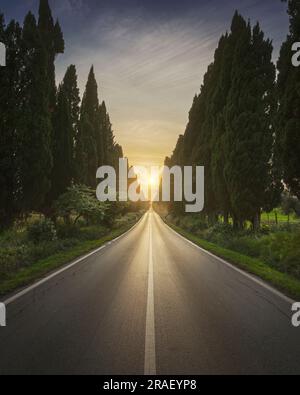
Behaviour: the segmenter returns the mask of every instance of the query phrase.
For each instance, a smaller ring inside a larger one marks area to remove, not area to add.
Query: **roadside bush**
[[[29,241],[30,241],[36,244],[39,243],[46,241],[52,241],[56,240],[57,236],[55,226],[53,222],[51,220],[47,219],[43,219],[35,222],[29,225],[28,224],[27,231],[28,237]]]
[[[237,231],[230,224],[218,223],[211,227],[200,226],[201,220],[192,216],[184,216],[182,217],[171,217],[172,223],[197,236],[202,239],[206,240],[227,249],[232,250],[246,256],[258,259],[271,267],[300,279],[300,228],[298,224],[282,224],[278,226],[271,226],[263,225],[259,231],[254,231],[250,228]]]
[[[58,239],[63,239],[78,238],[80,235],[80,225],[79,223],[75,224],[71,223],[69,224],[65,223],[61,223],[57,225],[57,235]]]
[[[80,229],[80,232],[77,237],[78,238],[82,241],[95,240],[100,239],[107,234],[108,234],[108,230],[106,227],[102,226],[91,226],[87,227],[84,227]]]

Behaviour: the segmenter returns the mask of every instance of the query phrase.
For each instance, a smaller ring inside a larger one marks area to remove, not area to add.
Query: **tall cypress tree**
[[[71,185],[73,173],[73,166],[74,162],[73,160],[74,142],[73,135],[72,120],[69,103],[62,83],[58,89],[56,109],[54,115],[54,138],[53,161],[53,167],[51,181],[51,187],[50,200],[52,201],[56,199],[67,190],[67,188]]]
[[[295,42],[300,42],[300,2],[297,0],[288,0],[288,12],[290,19],[290,32],[281,48],[279,61],[277,65],[279,73],[277,86],[279,107],[276,126],[277,134],[277,151],[279,154],[284,182],[293,194],[300,198],[300,68],[292,66],[292,55],[293,57],[292,47]]]
[[[79,130],[76,147],[77,181],[91,187],[96,187],[96,172],[99,164],[97,141],[97,133],[100,127],[99,120],[99,110],[98,89],[93,66],[89,73],[88,79],[82,101],[80,113],[80,117]]]
[[[224,165],[226,161],[225,143],[225,134],[226,130],[225,125],[225,110],[228,96],[231,86],[231,76],[233,55],[234,45],[235,45],[234,38],[227,34],[222,37],[215,55],[215,62],[217,70],[216,76],[215,89],[213,93],[211,104],[211,109],[213,118],[212,131],[212,145],[211,170],[212,182],[216,199],[217,212],[223,215],[225,224],[229,222],[229,216],[231,212],[230,193],[227,186],[224,173]]]
[[[22,191],[22,208],[24,212],[41,209],[45,201],[45,198],[50,188],[50,178],[52,166],[52,158],[51,119],[49,111],[49,97],[47,93],[47,55],[36,22],[35,17],[29,12],[24,21],[22,37],[22,59],[23,63],[21,71],[21,89],[20,94],[21,100],[20,111],[22,115],[19,124],[20,134],[19,138],[22,147],[20,173],[20,179]]]
[[[68,105],[70,116],[71,116],[72,132],[74,143],[78,135],[79,120],[80,114],[80,101],[79,90],[77,80],[77,74],[75,65],[70,65],[65,74],[61,88],[64,92]]]
[[[273,135],[271,119],[272,94],[274,90],[275,74],[275,68],[271,61],[272,55],[272,45],[270,41],[264,39],[264,35],[258,24],[252,30],[242,17],[236,13],[232,25],[232,35],[238,36],[232,67],[232,84],[228,99],[226,111],[226,137],[225,146],[227,157],[225,167],[225,175],[230,194],[232,209],[236,222],[240,227],[246,219],[251,220],[256,228],[259,224],[259,218],[261,210],[266,200],[266,194],[269,184],[270,164],[272,156]]]
[[[58,54],[64,52],[64,41],[62,32],[58,21],[54,23],[51,10],[49,6],[48,0],[40,0],[39,10],[39,14],[38,27],[47,56],[47,78],[48,84],[49,106],[50,111],[53,112],[55,108],[56,98],[55,69],[55,59]]]
[[[79,118],[79,105],[80,101],[76,70],[75,66],[71,65],[67,70],[63,80],[58,90],[56,107],[53,118],[54,133],[53,154],[53,167],[51,181],[52,185],[49,197],[49,203],[57,199],[60,195],[64,193],[71,184],[75,174],[75,142],[78,136]]]
[[[21,43],[21,27],[15,21],[11,21],[6,28],[4,18],[0,13],[0,41],[6,45],[6,67],[0,67],[0,227],[6,227],[10,225],[19,211],[19,190],[18,171],[19,165],[18,156],[20,140],[18,134],[18,127],[20,100],[19,96],[21,59],[20,51]]]
[[[253,29],[237,11],[233,18],[230,33],[222,36],[215,54],[214,62],[210,65],[204,79],[200,94],[195,97],[189,116],[189,121],[184,136],[180,138],[173,156],[168,162],[172,165],[203,165],[205,169],[205,212],[212,223],[221,213],[227,222],[230,213],[234,218],[234,224],[242,227],[245,220],[252,220],[254,227],[258,226],[261,209],[275,204],[275,192],[280,191],[278,178],[273,170],[274,166],[274,131],[272,125],[272,115],[274,111],[274,98],[275,68],[271,61],[272,53],[272,43],[266,39],[258,24]]]

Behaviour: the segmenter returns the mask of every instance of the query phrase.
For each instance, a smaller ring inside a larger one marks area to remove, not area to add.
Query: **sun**
[[[148,185],[152,187],[156,187],[158,184],[158,182],[157,177],[156,177],[152,175],[152,176],[149,177],[148,181]]]

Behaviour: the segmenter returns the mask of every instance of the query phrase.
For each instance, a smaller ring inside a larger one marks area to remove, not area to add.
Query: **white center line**
[[[149,215],[149,229],[150,233],[149,244],[149,257],[148,280],[148,289],[147,304],[146,325],[145,348],[145,356],[144,375],[156,375],[156,361],[155,338],[155,329],[154,306],[154,285],[153,254],[152,231],[152,212]]]

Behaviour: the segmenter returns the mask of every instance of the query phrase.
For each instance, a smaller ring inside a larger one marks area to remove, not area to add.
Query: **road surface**
[[[300,374],[300,330],[291,326],[291,305],[288,300],[202,251],[169,229],[155,213],[149,212],[133,230],[115,242],[34,289],[12,301],[7,307],[8,326],[0,329],[0,374],[162,374]]]

